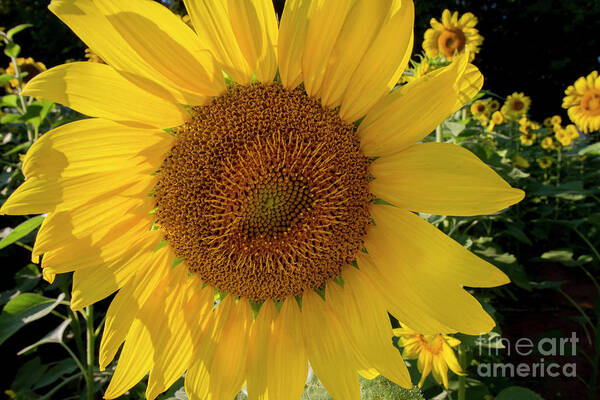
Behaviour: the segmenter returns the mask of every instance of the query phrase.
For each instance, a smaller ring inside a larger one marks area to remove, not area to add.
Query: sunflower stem
[[[458,396],[458,400],[466,400],[466,375],[460,375],[459,378]],[[462,345],[459,345],[458,349],[459,361],[458,359],[462,371],[466,371],[466,353]]]
[[[435,134],[436,142],[442,142],[442,136],[441,125],[439,125],[436,127]]]
[[[95,340],[95,336],[93,318],[93,306],[86,307],[85,317],[86,315],[86,326],[87,348],[87,368],[86,372],[87,396],[87,400],[94,400],[94,358]]]

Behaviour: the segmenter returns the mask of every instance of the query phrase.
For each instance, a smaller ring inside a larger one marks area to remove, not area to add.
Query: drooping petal
[[[278,29],[277,17],[271,0],[248,0],[244,1],[234,0],[228,0],[228,7],[232,27],[240,49],[259,81],[264,82],[272,81],[277,71],[277,54],[276,49]]]
[[[49,9],[58,17],[97,54],[105,61],[133,83],[146,90],[168,101],[196,105],[203,104],[206,98],[203,94],[191,93],[189,88],[177,86],[179,85],[158,71],[129,45],[123,36],[119,33],[98,8],[93,0],[52,0]]]
[[[249,329],[252,321],[252,313],[247,300],[241,299],[236,306],[233,296],[229,295],[217,308],[212,328],[205,333],[196,346],[197,353],[194,357],[194,362],[186,374],[185,389],[189,397],[202,399],[207,398],[219,399],[232,398],[242,389],[245,376],[245,364]]]
[[[320,298],[318,294],[311,291],[303,294],[302,301],[302,327],[307,351],[311,366],[328,392],[335,398],[353,400],[360,400],[360,388],[358,382],[357,370],[361,367],[356,360],[355,347],[338,318],[327,303]]]
[[[345,269],[343,274],[344,288],[334,283],[327,285],[326,298],[344,325],[346,329],[353,337],[359,348],[369,362],[369,366],[399,385],[408,388],[412,387],[410,376],[400,352],[393,346],[392,341],[393,333],[387,310],[376,294],[377,290],[365,278],[363,272],[351,267]]]
[[[371,171],[375,179],[370,184],[370,190],[376,196],[409,210],[441,215],[455,215],[462,216],[492,214],[522,200],[524,192],[518,189],[514,189],[495,172],[464,147],[443,143],[425,143],[414,145],[396,154],[376,159],[371,166]]]
[[[344,94],[340,111],[341,118],[349,122],[357,120],[363,116],[382,98],[394,88],[407,66],[412,50],[413,40],[414,6],[412,0],[394,0],[391,7],[388,18],[380,30],[370,47],[364,55],[353,75]]]
[[[294,297],[289,297],[283,304],[278,316],[275,320],[272,339],[270,345],[270,352],[267,363],[271,367],[267,369],[267,387],[270,399],[295,399],[300,397],[303,391],[308,371],[308,361],[301,329],[301,312]],[[295,349],[290,353],[289,349]]]
[[[169,128],[182,124],[191,117],[182,107],[174,103],[170,103],[134,85],[111,67],[105,64],[85,62],[76,62],[57,66],[34,77],[27,85],[23,93],[27,96],[32,96],[62,104],[82,113],[94,117],[98,117],[121,122],[135,122],[142,125],[164,128]]]
[[[213,311],[214,291],[210,286],[202,289],[200,280],[196,277],[188,277],[188,269],[181,266],[176,269],[177,278],[171,280],[165,288],[163,297],[153,295],[153,297],[142,310],[139,318],[148,326],[155,348],[153,360],[153,366],[150,372],[146,394],[146,399],[154,399],[157,395],[166,390],[188,369],[192,362],[193,356],[194,344],[203,327],[202,321]],[[156,316],[162,314],[167,316],[165,322],[161,321]],[[193,321],[192,325],[188,321]]]
[[[498,286],[509,282],[508,278],[500,271],[488,263],[475,256],[419,217],[407,211],[391,206],[373,205],[370,213],[377,225],[370,227],[365,243],[368,252],[377,267],[395,289],[396,296],[400,296],[410,302],[413,297],[421,307],[425,307],[422,311],[451,328],[472,335],[489,332],[495,324],[493,320],[476,300],[462,286],[477,287]],[[416,327],[415,323],[422,325],[418,320],[417,315],[409,315],[410,322],[405,315],[398,318],[421,333],[431,333],[436,334],[443,331],[428,332]],[[419,312],[416,308],[414,314]]]
[[[104,399],[113,399],[119,397],[136,384],[147,374],[152,365],[153,347],[150,335],[148,329],[137,319],[132,325],[129,331],[116,368],[108,387],[104,395]]]
[[[113,263],[94,268],[86,268],[75,271],[73,278],[73,286],[71,304],[72,310],[77,310],[103,299],[122,287],[132,278],[139,269],[143,268],[152,261],[154,255],[153,251],[161,240],[160,236],[157,235],[153,237],[146,237],[147,241],[147,246],[141,246],[139,250],[135,252],[131,258],[123,260],[119,263]]]
[[[93,0],[100,11],[131,48],[147,63],[154,69],[181,88],[200,95],[215,96],[220,95],[225,89],[225,83],[219,70],[218,65],[209,49],[202,45],[193,31],[179,18],[164,6],[156,2],[141,0],[132,0],[115,2],[111,0]]]
[[[127,333],[140,310],[162,280],[171,269],[175,255],[167,246],[156,252],[151,263],[147,264],[147,267],[138,271],[134,277],[121,288],[111,303],[107,311],[99,353],[99,364],[102,371],[112,361],[120,345],[124,342]]]
[[[375,157],[393,154],[415,143],[427,135],[446,118],[465,104],[481,89],[483,78],[476,68],[468,64],[468,54],[465,53],[454,60],[452,64],[433,72],[394,91],[381,100],[367,115],[358,128],[358,132],[361,138],[361,146],[365,155]]]
[[[251,329],[248,347],[248,352],[246,364],[247,368],[247,388],[249,400],[268,399],[270,396],[267,377],[268,375],[267,371],[273,368],[269,363],[270,353],[272,349],[272,337],[274,333],[274,322],[277,315],[277,310],[272,301],[266,301],[262,306]]]

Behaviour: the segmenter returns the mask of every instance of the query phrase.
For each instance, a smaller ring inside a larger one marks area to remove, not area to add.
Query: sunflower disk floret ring
[[[359,374],[370,380],[381,374],[403,387],[413,387],[403,359],[392,343],[391,315],[425,336],[459,332],[474,335],[490,331],[495,323],[465,288],[498,286],[509,282],[504,274],[440,232],[416,213],[464,216],[495,213],[523,199],[523,192],[515,189],[466,149],[446,143],[418,143],[447,117],[467,104],[482,87],[483,77],[469,61],[469,52],[454,56],[450,65],[396,88],[412,52],[414,7],[411,1],[287,1],[279,21],[270,0],[184,0],[194,29],[157,2],[142,0],[52,0],[49,8],[107,64],[78,62],[62,65],[39,74],[28,83],[23,94],[60,103],[90,117],[53,129],[33,144],[22,161],[25,181],[1,207],[4,214],[46,214],[31,256],[42,265],[45,279],[52,282],[57,274],[74,272],[71,306],[75,311],[115,294],[107,313],[98,359],[103,370],[119,355],[105,398],[119,398],[148,374],[147,398],[154,399],[185,374],[185,390],[190,399],[233,399],[245,385],[249,399],[300,399],[310,365],[334,399],[360,399]]]

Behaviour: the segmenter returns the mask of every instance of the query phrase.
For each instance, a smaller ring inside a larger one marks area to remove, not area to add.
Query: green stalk
[[[438,125],[436,128],[435,132],[436,138],[436,142],[442,142],[442,138],[441,125]]]
[[[466,400],[466,375],[460,375],[459,378],[458,396],[458,400]],[[458,360],[461,368],[464,372],[466,369],[466,353],[462,345],[459,345],[458,350],[459,355]]]
[[[87,400],[94,400],[94,363],[95,341],[95,337],[93,315],[93,306],[86,307],[86,326],[87,348],[87,368],[86,372],[87,380],[86,378],[87,388]]]

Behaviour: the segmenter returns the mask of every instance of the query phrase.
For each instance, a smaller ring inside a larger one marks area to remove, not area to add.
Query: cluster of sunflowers
[[[449,369],[459,377],[459,399],[465,392],[465,365],[453,351],[463,345],[456,332],[474,336],[490,332],[496,323],[465,287],[495,287],[509,282],[505,273],[477,257],[414,214],[471,216],[498,212],[522,200],[524,195],[467,150],[458,139],[437,134],[435,144],[425,138],[451,115],[459,113],[466,126],[468,111],[485,140],[510,139],[516,167],[531,167],[522,150],[540,144],[539,167],[545,170],[580,138],[600,128],[600,80],[596,71],[567,88],[564,104],[573,123],[563,127],[559,115],[539,124],[528,117],[532,99],[517,91],[506,98],[476,98],[484,80],[472,62],[483,43],[474,14],[444,11],[425,33],[422,54],[407,68],[412,49],[413,2],[358,2],[353,6],[336,7],[337,2],[288,2],[279,22],[270,1],[218,2],[186,1],[190,16],[179,17],[153,1],[53,0],[49,6],[89,47],[84,55],[89,62],[72,62],[50,69],[30,58],[14,57],[4,74],[16,77],[6,84],[10,95],[50,100],[92,117],[61,126],[28,141],[21,165],[25,181],[2,203],[2,215],[46,214],[32,250],[35,262],[41,260],[44,278],[52,283],[58,274],[74,272],[71,307],[89,320],[94,350],[92,304],[117,292],[108,310],[100,347],[99,366],[106,369],[123,346],[105,397],[116,398],[126,394],[149,373],[146,397],[154,400],[185,373],[185,389],[191,399],[231,398],[245,387],[250,398],[298,399],[303,391],[309,363],[329,392],[338,399],[360,399],[357,374],[371,380],[382,374],[405,389],[413,386],[405,360],[420,372],[419,387],[431,376],[447,390]],[[94,390],[94,368],[84,377],[89,390]],[[400,321],[392,327],[388,312]]]

